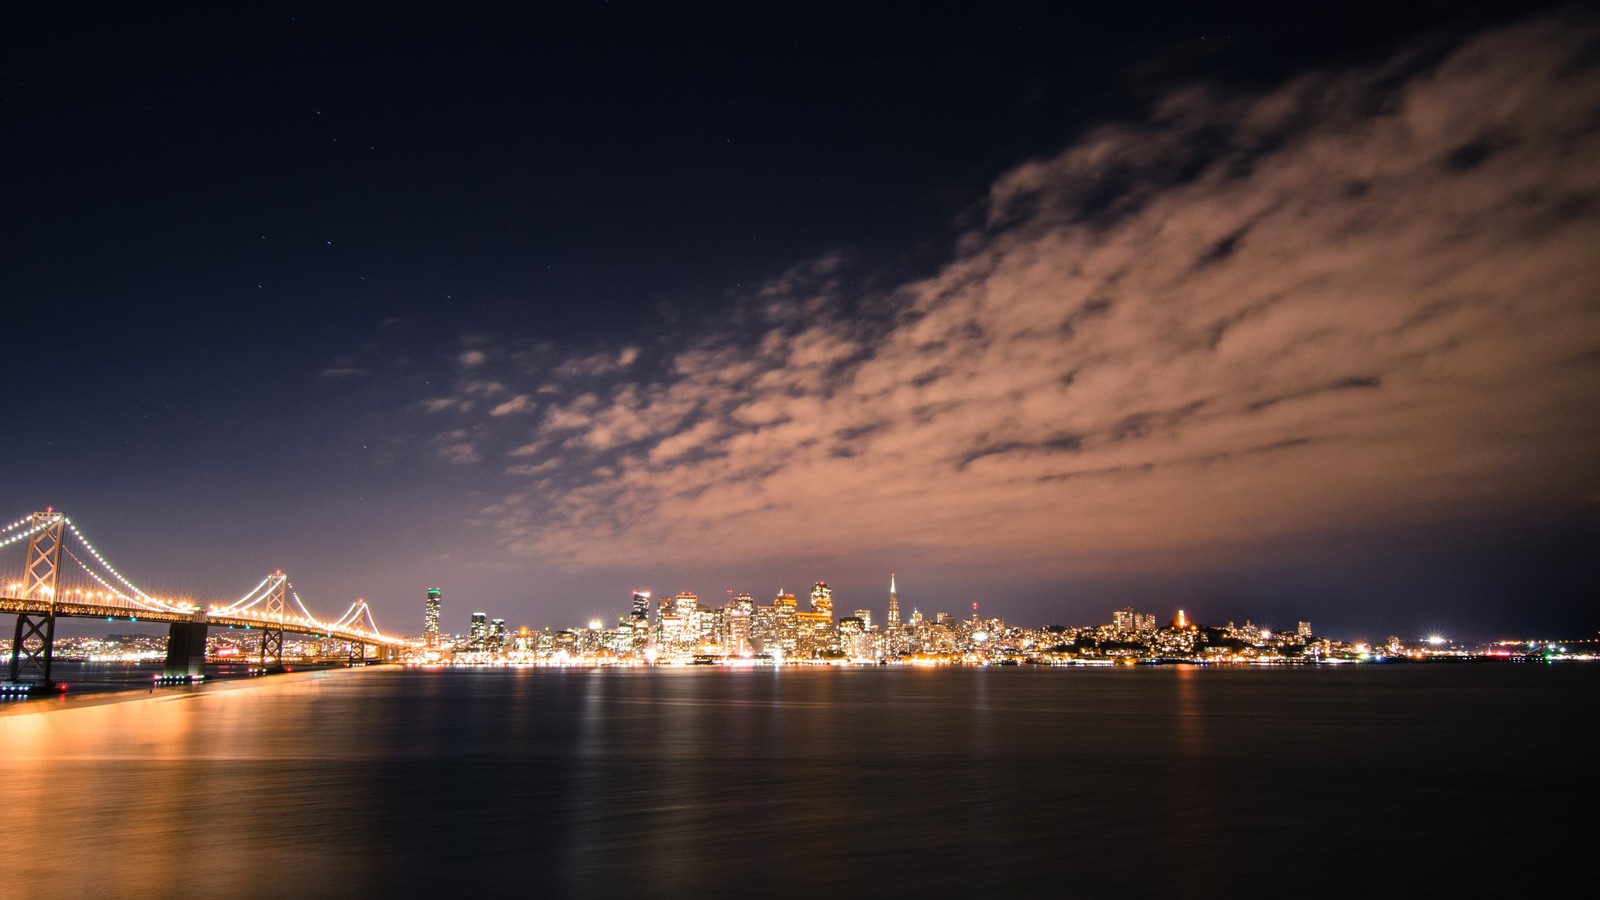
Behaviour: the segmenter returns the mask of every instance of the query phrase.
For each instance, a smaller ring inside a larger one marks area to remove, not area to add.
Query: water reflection
[[[1585,733],[1547,744],[1522,739],[1557,713],[1593,703],[1592,670],[1249,671],[1172,668],[1081,672],[978,670],[367,671],[288,677],[245,689],[166,694],[95,706],[36,706],[50,713],[0,714],[0,822],[5,897],[170,896],[180,889],[243,897],[344,893],[410,896],[512,891],[550,896],[641,896],[852,893],[1059,896],[1063,889],[1238,896],[1237,874],[1292,864],[1307,872],[1339,869],[1355,858],[1389,885],[1423,885],[1402,856],[1465,864],[1481,857],[1558,869],[1582,857],[1582,834],[1535,820],[1507,834],[1484,819],[1484,789],[1504,804],[1594,800],[1561,773],[1583,771],[1600,745]]]

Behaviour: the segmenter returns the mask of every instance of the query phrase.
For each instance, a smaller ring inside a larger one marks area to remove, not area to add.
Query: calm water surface
[[[1593,877],[1598,666],[1577,664],[1240,669],[1172,667],[1105,670],[938,669],[334,671],[139,694],[11,703],[0,711],[0,897],[449,896],[487,892],[548,896],[1072,896],[1326,896],[1451,888],[1532,890],[1564,875]]]

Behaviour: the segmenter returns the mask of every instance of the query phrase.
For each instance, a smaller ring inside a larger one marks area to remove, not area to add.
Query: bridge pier
[[[26,676],[37,672],[38,683],[44,687],[51,687],[54,683],[51,677],[55,615],[53,611],[44,613],[17,613],[9,670],[9,681],[14,684],[21,683]]]
[[[170,627],[163,673],[164,678],[191,678],[203,676],[207,634],[207,625],[203,622],[174,622]]]
[[[281,626],[268,625],[262,629],[261,656],[261,668],[270,670],[274,669],[281,670],[283,666],[282,658],[283,654],[284,631]]]

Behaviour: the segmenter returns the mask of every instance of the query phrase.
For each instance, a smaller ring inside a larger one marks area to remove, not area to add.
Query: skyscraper
[[[437,648],[439,644],[439,631],[441,615],[441,591],[437,588],[428,588],[426,594],[424,630],[425,645],[429,648]]]
[[[795,653],[798,643],[798,628],[796,598],[793,594],[780,590],[774,601],[773,607],[774,621],[774,643],[784,655],[791,656]]]
[[[481,652],[488,650],[489,626],[487,612],[474,612],[471,616],[469,631],[469,650]]]
[[[832,591],[825,582],[820,581],[815,583],[810,596],[811,612],[826,615],[831,619],[833,610]]]
[[[891,572],[891,579],[888,602],[888,608],[885,623],[886,630],[895,631],[900,627],[900,612],[895,583],[895,575]]]

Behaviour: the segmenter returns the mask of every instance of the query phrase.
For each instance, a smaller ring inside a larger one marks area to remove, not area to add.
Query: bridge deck
[[[203,619],[191,613],[151,610],[133,607],[65,602],[53,603],[0,596],[0,614],[21,613],[41,615],[53,612],[58,617],[112,619],[160,623],[190,623],[202,621],[209,627],[258,629],[267,628],[280,628],[285,632],[368,644],[393,648],[409,647],[409,642],[397,638],[337,628],[331,629],[325,625],[288,617],[281,620],[222,614],[206,614]]]

